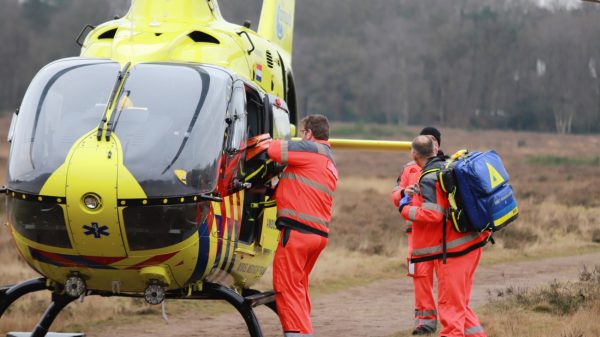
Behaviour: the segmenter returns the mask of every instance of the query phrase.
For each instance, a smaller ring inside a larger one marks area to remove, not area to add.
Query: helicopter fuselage
[[[267,198],[262,183],[252,185],[246,178],[251,171],[245,161],[246,139],[269,132],[273,138],[290,139],[290,124],[296,117],[289,53],[248,28],[231,24],[223,20],[214,1],[164,1],[136,0],[125,18],[111,21],[94,28],[83,43],[81,57],[59,60],[45,67],[33,80],[11,129],[11,150],[7,180],[9,225],[20,253],[37,272],[61,285],[71,276],[82,277],[88,289],[118,292],[141,292],[153,283],[168,289],[179,289],[206,281],[243,289],[258,281],[271,263],[280,233],[275,226],[275,208],[263,206]],[[284,38],[293,5],[291,9],[277,8],[279,20],[269,27]]]

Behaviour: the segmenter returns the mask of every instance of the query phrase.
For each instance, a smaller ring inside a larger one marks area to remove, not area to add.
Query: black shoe
[[[412,331],[412,335],[426,335],[433,334],[435,333],[435,329],[431,328],[432,327],[422,325],[416,328]]]

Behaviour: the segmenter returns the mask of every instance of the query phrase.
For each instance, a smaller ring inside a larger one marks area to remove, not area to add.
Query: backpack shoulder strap
[[[419,178],[419,184],[425,176],[431,173],[437,172],[442,170],[440,169],[442,168],[433,168],[422,172]]]
[[[462,149],[456,152],[451,156],[449,158],[446,162],[445,168],[449,168],[453,162],[469,154],[469,151],[466,149]]]

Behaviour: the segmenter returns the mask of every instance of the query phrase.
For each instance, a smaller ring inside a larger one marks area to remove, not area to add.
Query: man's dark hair
[[[423,128],[420,133],[420,135],[429,135],[434,137],[437,141],[439,146],[441,146],[441,134],[439,130],[434,127],[429,126],[424,128]]]
[[[425,135],[420,135],[413,139],[411,146],[413,150],[414,150],[418,157],[426,159],[432,157],[434,149],[433,140],[429,137]]]
[[[304,117],[301,121],[301,125],[305,130],[310,130],[315,138],[319,140],[329,140],[329,123],[327,117],[323,115],[317,114],[313,114],[315,115],[311,115]]]

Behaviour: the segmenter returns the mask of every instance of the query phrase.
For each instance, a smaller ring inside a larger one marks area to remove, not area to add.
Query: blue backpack
[[[461,232],[475,231],[480,232],[487,230],[496,231],[504,227],[518,217],[518,209],[515,197],[509,181],[509,177],[498,154],[494,151],[480,152],[470,152],[462,150],[453,155],[447,162],[444,168],[437,172],[440,186],[447,195],[450,203],[450,208],[448,215],[452,222],[456,231]]]

